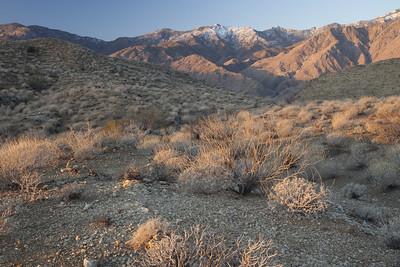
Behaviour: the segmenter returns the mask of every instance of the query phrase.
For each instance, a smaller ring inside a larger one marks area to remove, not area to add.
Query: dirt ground
[[[130,162],[142,165],[147,163],[151,153],[147,150],[122,149],[100,155],[94,159],[78,164],[79,174],[63,174],[57,169],[50,175],[46,190],[47,199],[31,202],[18,201],[14,192],[1,195],[1,208],[10,207],[11,213],[5,220],[5,226],[0,235],[0,266],[81,266],[84,258],[97,259],[101,266],[134,266],[132,262],[136,254],[128,249],[124,245],[140,223],[154,217],[159,217],[168,221],[178,229],[186,229],[191,226],[200,224],[206,226],[210,232],[221,234],[230,242],[239,237],[245,239],[261,237],[272,240],[279,254],[277,261],[285,266],[400,266],[400,251],[388,249],[379,236],[378,225],[349,216],[349,212],[363,201],[367,204],[389,210],[392,215],[400,214],[399,203],[393,203],[398,197],[398,191],[369,200],[351,200],[340,197],[334,183],[330,188],[332,196],[328,212],[318,216],[293,215],[267,201],[265,197],[255,193],[248,196],[242,196],[229,192],[216,195],[197,195],[186,192],[177,185],[164,182],[140,182],[127,186],[121,186],[120,175]],[[64,199],[68,188],[80,188],[81,196],[70,199]]]

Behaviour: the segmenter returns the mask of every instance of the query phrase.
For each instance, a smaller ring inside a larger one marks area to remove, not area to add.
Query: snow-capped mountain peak
[[[377,17],[379,18],[374,19],[374,21],[385,22],[393,20],[400,18],[400,9],[396,9],[398,10],[395,10],[386,14],[383,16]]]

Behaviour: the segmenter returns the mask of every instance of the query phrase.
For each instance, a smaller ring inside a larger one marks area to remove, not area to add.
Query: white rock
[[[85,258],[83,262],[83,266],[86,267],[98,267],[98,261],[91,259],[89,259]]]

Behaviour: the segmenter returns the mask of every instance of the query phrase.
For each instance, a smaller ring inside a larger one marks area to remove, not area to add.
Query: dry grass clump
[[[141,224],[132,236],[131,239],[126,242],[126,246],[135,251],[137,251],[141,249],[149,246],[149,242],[153,239],[157,239],[158,235],[166,232],[168,228],[168,223],[157,218],[153,218]]]
[[[83,160],[92,158],[95,155],[100,152],[100,148],[96,145],[100,142],[101,137],[92,129],[88,128],[87,130],[83,131],[72,131],[72,130],[58,138],[59,143],[62,144],[67,145],[68,148],[70,148],[74,158],[78,160]]]
[[[179,151],[184,152],[188,150],[190,150],[193,145],[192,135],[193,135],[192,129],[186,126],[187,127],[182,127],[182,129],[168,136],[169,142],[169,144]]]
[[[280,117],[285,118],[296,118],[300,110],[300,107],[296,105],[289,105],[287,106],[282,108],[278,113]]]
[[[393,249],[400,250],[400,217],[396,217],[389,220],[389,221],[382,229],[384,239],[385,243],[389,248]]]
[[[270,199],[288,208],[289,211],[294,212],[298,212],[306,214],[319,213],[325,211],[327,208],[327,192],[326,188],[322,185],[317,184],[306,180],[297,176],[292,176],[284,179],[273,186],[269,196]]]
[[[332,128],[335,130],[340,130],[351,127],[355,124],[355,120],[358,116],[362,114],[362,109],[359,105],[352,103],[348,104],[350,105],[343,104],[343,111],[336,113],[332,116]]]
[[[254,266],[261,267],[280,266],[273,262],[277,254],[274,250],[270,241],[265,241],[261,240],[253,242],[249,242],[246,246],[242,246],[239,239],[233,247],[228,247],[223,237],[208,234],[201,226],[196,226],[186,230],[181,234],[174,231],[165,232],[157,235],[157,238],[153,238],[147,242],[147,246],[141,246],[143,249],[136,260],[135,266],[152,267],[160,266],[171,267],[183,267],[188,266],[211,267],[236,266],[237,267],[250,267]]]
[[[64,134],[60,135],[57,139],[58,143],[67,147],[72,152],[71,156],[77,160],[83,160],[90,159],[107,148],[118,148],[124,146],[128,146],[133,149],[137,144],[142,135],[141,131],[135,125],[128,121],[122,121],[110,120],[101,130],[95,130],[89,125],[84,129],[80,131],[71,130]]]
[[[153,158],[153,162],[157,164],[161,164],[172,171],[181,171],[185,169],[189,164],[189,157],[181,154],[173,148],[169,146],[158,148]]]
[[[337,111],[338,107],[338,103],[335,101],[325,100],[318,106],[319,108],[321,113],[324,114],[329,114],[334,112]]]
[[[41,179],[37,172],[45,168],[50,167],[57,164],[62,154],[61,151],[53,140],[34,137],[23,137],[18,139],[5,143],[0,147],[0,183],[4,185],[17,184],[22,191],[30,190],[36,187],[40,183]]]
[[[283,119],[285,120],[279,120],[276,124],[276,131],[279,137],[288,137],[296,134],[295,128],[295,124],[293,120],[287,119]]]
[[[162,136],[156,135],[146,135],[141,138],[139,147],[145,149],[149,149],[153,150],[160,146],[164,144],[164,142],[162,138]]]
[[[316,117],[314,113],[309,110],[308,110],[305,108],[303,108],[297,115],[299,122],[304,123],[309,123]]]
[[[376,136],[375,139],[380,142],[387,143],[399,143],[400,137],[400,113],[399,109],[400,105],[400,99],[395,98],[397,99],[390,101],[390,99],[386,101],[375,105],[377,110],[375,114],[371,115],[366,125],[368,131]]]

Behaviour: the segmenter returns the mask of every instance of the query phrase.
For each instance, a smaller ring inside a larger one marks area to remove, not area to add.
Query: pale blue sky
[[[18,22],[27,25],[39,25],[64,30],[81,35],[85,35],[110,40],[120,36],[135,36],[163,28],[171,28],[179,30],[187,30],[203,25],[220,24],[232,26],[250,26],[260,30],[264,30],[273,26],[279,26],[298,29],[303,29],[315,26],[320,26],[335,22],[342,23],[348,23],[360,20],[373,18],[391,11],[400,7],[400,0],[337,0],[333,1],[313,0],[281,0],[277,1],[267,0],[164,0],[72,0],[0,0],[0,23]]]

